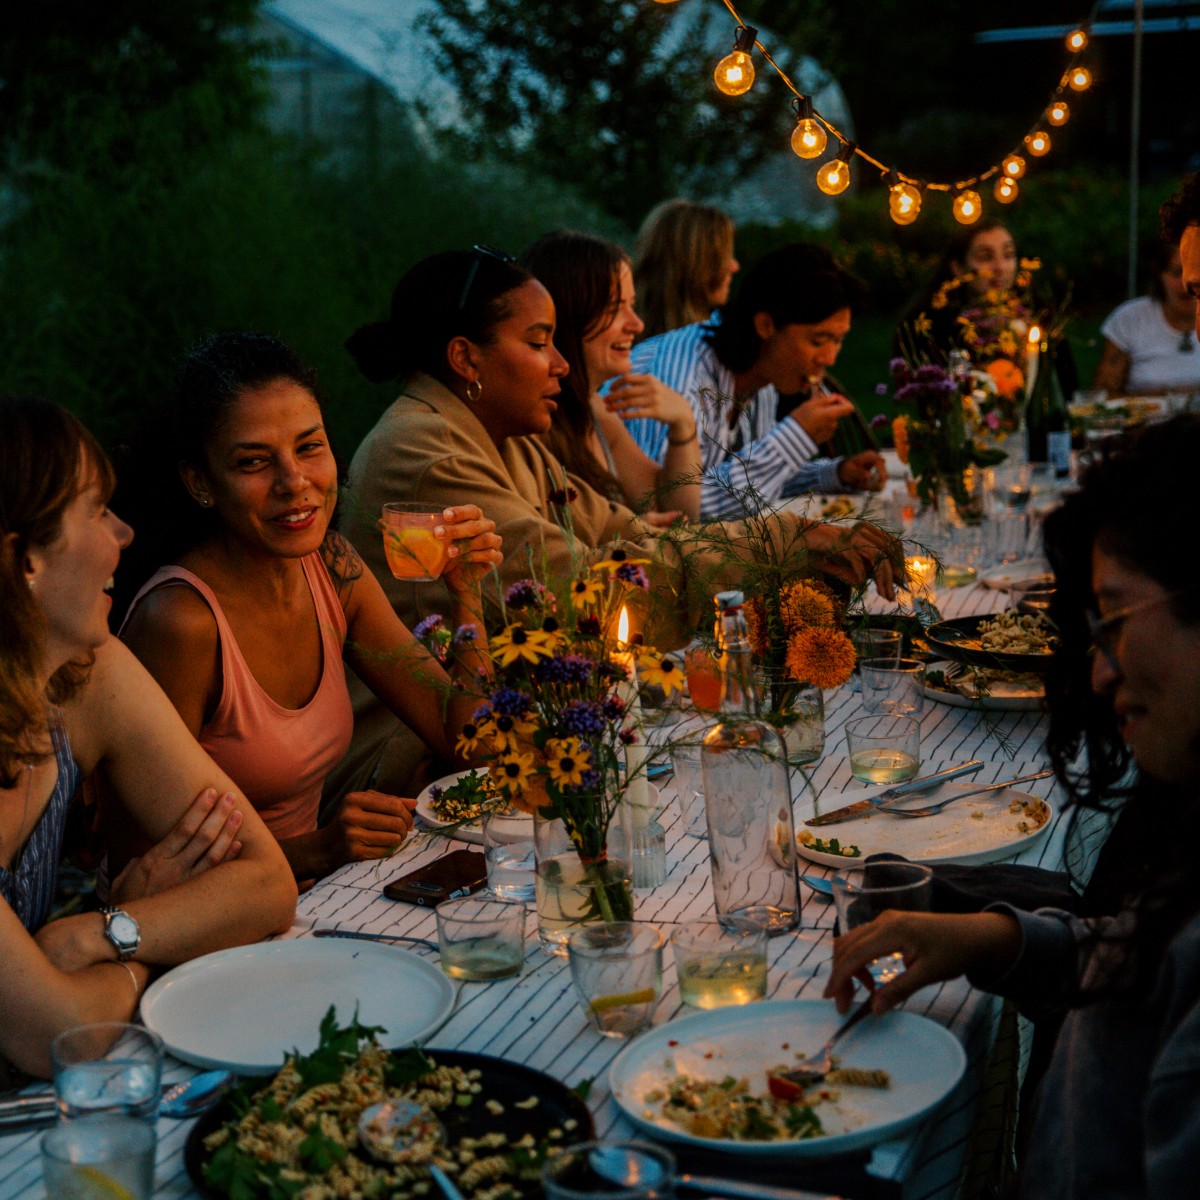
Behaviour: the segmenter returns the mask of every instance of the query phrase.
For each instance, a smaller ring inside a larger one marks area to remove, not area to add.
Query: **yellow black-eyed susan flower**
[[[652,686],[660,687],[668,697],[674,690],[682,691],[685,681],[685,675],[681,666],[675,660],[648,647],[644,647],[638,657],[638,667],[641,679]]]
[[[494,656],[501,666],[507,667],[522,659],[534,664],[544,658],[550,657],[552,652],[547,646],[547,636],[542,630],[528,630],[517,624],[513,624],[491,639],[490,645]]]
[[[581,745],[578,737],[548,739],[544,748],[549,776],[552,781],[561,787],[582,785],[583,775],[591,766],[591,756]]]

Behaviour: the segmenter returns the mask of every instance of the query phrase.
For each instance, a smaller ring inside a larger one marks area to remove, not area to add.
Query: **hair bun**
[[[362,374],[371,382],[380,383],[395,379],[402,371],[402,360],[391,323],[387,321],[364,324],[349,336],[344,344]]]

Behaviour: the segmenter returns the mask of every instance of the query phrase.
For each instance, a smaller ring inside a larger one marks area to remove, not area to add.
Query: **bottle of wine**
[[[700,748],[716,917],[722,925],[736,926],[745,921],[764,926],[771,935],[798,927],[800,916],[797,856],[786,750],[779,732],[761,718],[741,592],[731,591],[716,594],[716,634],[723,652],[721,660],[723,677],[720,720],[708,731]]]
[[[1069,413],[1058,378],[1055,349],[1043,340],[1040,348],[1039,365],[1026,407],[1026,422],[1028,445],[1028,458],[1030,462],[1052,464],[1056,477],[1063,478],[1069,476],[1071,440]]]

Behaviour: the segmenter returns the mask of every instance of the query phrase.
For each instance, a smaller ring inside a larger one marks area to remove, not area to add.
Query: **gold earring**
[[[468,381],[466,388],[466,398],[469,403],[477,403],[482,395],[482,386],[478,378]]]

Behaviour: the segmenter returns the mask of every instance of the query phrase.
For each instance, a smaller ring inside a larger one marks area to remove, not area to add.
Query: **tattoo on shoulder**
[[[336,586],[352,584],[364,574],[365,565],[360,555],[348,541],[339,533],[330,531],[322,543],[321,550],[322,559]]]

